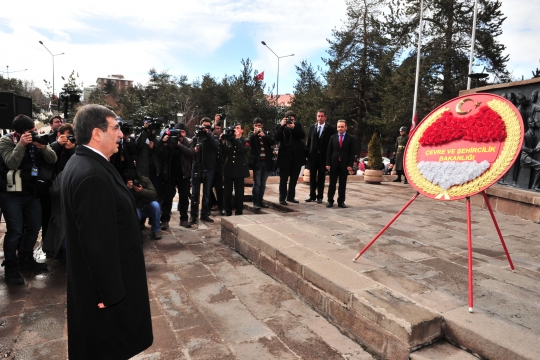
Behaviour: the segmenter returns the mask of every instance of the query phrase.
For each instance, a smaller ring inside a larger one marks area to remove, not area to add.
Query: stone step
[[[410,360],[415,360],[477,360],[478,358],[468,352],[458,348],[452,345],[445,341],[439,341],[421,349],[410,354]]]
[[[352,262],[354,251],[339,249],[340,243],[334,239],[343,237],[343,224],[335,227],[308,220],[316,216],[302,214],[302,204],[295,204],[289,207],[299,210],[287,214],[275,212],[266,214],[222,218],[221,239],[268,274],[282,283],[320,314],[339,327],[341,331],[368,348],[370,352],[383,359],[428,359],[432,358],[469,359],[472,353],[484,358],[495,359],[540,359],[540,347],[535,345],[539,334],[519,324],[529,324],[536,315],[531,314],[531,321],[515,321],[493,314],[499,311],[505,316],[510,316],[510,309],[502,308],[497,303],[484,300],[497,296],[519,306],[518,298],[507,291],[523,291],[527,286],[532,292],[523,294],[521,304],[532,310],[536,305],[531,303],[529,298],[537,294],[537,288],[530,278],[517,274],[507,273],[489,264],[482,263],[474,277],[479,284],[476,295],[484,297],[476,302],[474,314],[469,313],[466,304],[466,266],[461,265],[466,259],[433,247],[414,252],[406,239],[403,244],[381,239],[367,257],[361,257],[357,263]],[[436,340],[446,339],[467,350],[463,351],[448,344],[440,345]],[[418,280],[403,273],[414,270]],[[395,256],[407,251],[403,258]],[[325,209],[315,203],[316,209]],[[493,276],[502,279],[494,282]],[[489,307],[483,310],[482,303]],[[448,355],[436,357],[439,353]],[[342,252],[348,257],[345,261]]]
[[[292,233],[300,231],[293,222],[282,222],[276,227],[280,230],[256,222],[254,216],[248,217],[233,217],[222,219],[222,240],[247,258],[255,265],[286,285],[298,296],[356,340],[365,345],[378,355],[388,359],[407,359],[411,351],[442,337],[442,318],[439,314],[423,307],[397,293],[350,269],[295,242],[279,232]],[[278,220],[281,215],[274,215]]]

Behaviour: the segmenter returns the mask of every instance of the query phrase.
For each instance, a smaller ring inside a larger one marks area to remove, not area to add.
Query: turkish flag
[[[255,76],[255,80],[260,81],[264,80],[264,71]]]

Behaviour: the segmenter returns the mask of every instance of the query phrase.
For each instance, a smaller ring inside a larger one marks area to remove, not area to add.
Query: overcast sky
[[[10,72],[25,69],[29,71],[13,73],[9,76],[34,80],[37,85],[43,88],[43,79],[52,81],[52,57],[40,43],[40,39],[53,54],[66,53],[55,57],[55,87],[58,94],[63,82],[60,76],[67,77],[74,69],[85,86],[95,84],[96,78],[114,74],[122,74],[128,79],[145,84],[148,79],[148,70],[153,67],[160,71],[166,70],[173,75],[187,75],[190,81],[208,72],[218,78],[240,73],[242,58],[252,60],[255,69],[265,72],[265,82],[270,85],[276,81],[277,69],[277,57],[261,43],[262,39],[279,56],[296,54],[280,60],[279,93],[292,93],[296,77],[295,66],[305,59],[315,65],[322,65],[320,58],[325,55],[332,29],[340,24],[345,15],[345,4],[344,0],[276,1],[244,0],[231,1],[221,0],[191,1],[179,0],[128,1],[96,0],[89,2],[47,2],[40,0],[3,1],[0,13],[0,71],[5,71],[8,64]],[[503,1],[503,11],[507,17],[500,41],[506,45],[510,60],[507,67],[515,77],[530,79],[532,70],[540,67],[540,46],[538,40],[540,32],[540,1]]]

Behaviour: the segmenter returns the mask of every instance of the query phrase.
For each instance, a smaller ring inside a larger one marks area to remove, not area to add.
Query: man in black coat
[[[296,114],[292,111],[287,111],[280,125],[277,127],[275,139],[280,142],[277,164],[279,168],[280,181],[279,190],[279,200],[281,205],[287,205],[286,200],[297,204],[299,201],[295,199],[295,189],[300,173],[301,168],[306,162],[304,151],[304,145],[303,140],[305,137],[305,133],[300,123],[296,122]],[[290,184],[287,190],[287,183]]]
[[[235,124],[234,138],[226,138],[222,133],[220,136],[221,141],[222,153],[225,158],[225,164],[223,169],[224,181],[224,208],[226,216],[232,216],[232,192],[234,185],[235,197],[235,215],[242,215],[243,211],[244,183],[244,178],[249,177],[249,170],[246,158],[246,154],[250,145],[243,136],[243,127],[239,124]]]
[[[217,161],[216,153],[219,145],[217,140],[213,136],[211,129],[211,120],[207,117],[203,117],[200,122],[201,128],[195,132],[193,139],[194,143],[193,145],[195,154],[191,176],[192,191],[191,200],[191,217],[190,222],[196,225],[199,213],[199,203],[201,203],[200,217],[201,221],[208,222],[215,222],[210,216],[211,212],[210,207],[210,192],[212,187]],[[200,194],[200,186],[202,183],[202,200]]]
[[[142,243],[134,199],[116,169],[109,163],[108,158],[117,151],[122,134],[116,121],[114,112],[100,105],[87,105],[78,110],[73,124],[78,144],[75,155],[71,157],[63,172],[61,197],[67,249],[67,295],[68,355],[70,359],[128,359],[151,346],[153,339],[149,299]]]
[[[310,173],[310,196],[304,201],[309,202],[317,201],[320,205],[324,196],[324,187],[326,167],[326,156],[330,137],[336,133],[336,129],[328,124],[326,122],[326,115],[325,110],[322,109],[317,111],[317,123],[311,125],[308,132],[307,147],[309,152],[308,155],[308,162]]]
[[[337,128],[338,133],[333,135],[330,140],[326,160],[326,169],[330,171],[330,180],[328,190],[328,201],[326,205],[327,209],[333,207],[335,193],[337,180],[339,179],[338,201],[338,207],[343,208],[348,208],[345,204],[345,194],[348,172],[352,170],[354,160],[354,156],[356,152],[356,140],[353,136],[346,133],[347,127],[345,120],[338,120]]]
[[[263,202],[267,179],[272,168],[273,151],[272,147],[275,143],[273,136],[270,132],[262,130],[264,125],[262,119],[258,117],[253,120],[254,131],[249,133],[248,137],[251,148],[249,165],[253,172],[253,190],[252,188],[253,204],[255,209],[259,211],[261,207],[266,208],[270,207]]]

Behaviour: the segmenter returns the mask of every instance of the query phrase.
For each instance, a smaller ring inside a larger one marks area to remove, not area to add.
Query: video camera
[[[230,141],[234,139],[235,137],[235,127],[234,125],[223,129],[222,135],[222,139],[228,141]]]
[[[227,115],[226,114],[224,108],[221,106],[219,106],[218,109],[218,113],[220,117],[220,120],[223,121],[225,120]]]
[[[143,119],[143,123],[148,122],[149,122],[149,126],[148,128],[152,130],[160,130],[163,123],[164,123],[164,119],[161,117],[152,118],[148,116],[145,116]]]
[[[48,145],[49,143],[49,139],[48,134],[43,134],[39,135],[36,131],[31,131],[32,138],[32,142],[35,142],[44,145]]]
[[[168,134],[167,145],[172,146],[176,146],[178,143],[179,139],[181,136],[181,131],[178,129],[172,128],[164,132],[163,137]]]
[[[134,121],[132,120],[125,120],[121,119],[117,121],[117,122],[120,127],[120,130],[125,134],[131,134],[133,129]]]
[[[211,130],[211,126],[209,125],[204,126],[202,125],[196,125],[195,128],[194,137],[198,139],[205,139],[207,136],[208,132],[205,131],[205,129]]]

